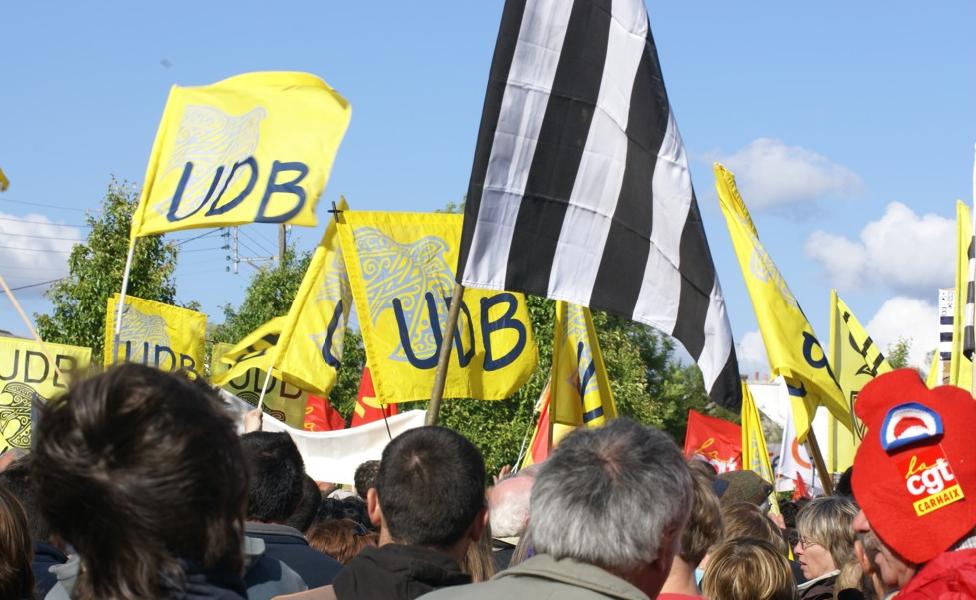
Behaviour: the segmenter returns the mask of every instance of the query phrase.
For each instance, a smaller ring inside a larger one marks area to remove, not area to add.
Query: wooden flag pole
[[[444,390],[449,362],[453,345],[464,287],[460,283],[456,283],[450,305],[447,320],[444,325],[438,362],[435,374],[435,379],[425,421],[425,425],[436,425]]]
[[[822,487],[826,495],[833,495],[833,482],[827,468],[811,422],[806,443],[821,482]]]
[[[33,337],[35,341],[41,344],[42,351],[49,362],[53,367],[58,376],[65,380],[65,376],[59,367],[57,362],[52,355],[48,346],[41,338],[12,292],[4,278],[0,274],[0,285],[18,313],[30,333]]]

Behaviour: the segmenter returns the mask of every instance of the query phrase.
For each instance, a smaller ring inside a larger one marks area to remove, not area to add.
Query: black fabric
[[[178,597],[184,600],[236,600],[248,597],[243,579],[235,573],[224,571],[205,571],[198,569],[191,563],[185,563],[186,576],[183,594]]]
[[[35,598],[43,598],[57,582],[57,576],[49,571],[50,566],[66,563],[68,557],[59,550],[50,544],[38,542],[34,544],[34,555],[32,565],[35,582]]]
[[[799,600],[832,600],[834,596],[833,592],[836,576],[820,580],[807,588],[799,591],[798,596]]]
[[[265,555],[281,561],[299,574],[310,588],[325,586],[331,584],[337,573],[342,569],[342,565],[334,559],[310,547],[306,539],[300,532],[289,526],[276,524],[252,523],[248,522],[245,531],[247,536],[259,538],[265,542]]]
[[[462,572],[454,559],[448,555],[423,547],[396,544],[387,544],[381,547],[367,547],[342,570],[333,583],[333,588],[339,600],[410,600],[437,589],[471,583],[470,576]]]

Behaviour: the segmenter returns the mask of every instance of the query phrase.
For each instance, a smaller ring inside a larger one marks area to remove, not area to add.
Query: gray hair
[[[563,440],[550,458],[543,464],[534,484],[531,497],[531,514],[528,531],[536,551],[558,558],[568,557],[615,572],[628,572],[652,561],[658,556],[666,532],[673,528],[677,539],[688,517],[692,503],[692,480],[682,454],[670,438],[656,429],[642,426],[627,419],[615,419],[603,427],[592,429],[581,428]]]

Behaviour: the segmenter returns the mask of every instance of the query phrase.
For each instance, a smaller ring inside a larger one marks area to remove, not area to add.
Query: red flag
[[[541,463],[547,459],[551,447],[550,438],[549,410],[550,402],[550,389],[548,383],[544,390],[542,404],[540,411],[540,415],[533,435],[528,453],[523,462],[522,466]]]
[[[384,418],[384,411],[387,418],[399,413],[396,404],[384,405],[383,409],[372,406],[377,403],[376,396],[371,377],[370,368],[367,366],[364,368],[351,422],[352,427],[379,420]]]
[[[742,435],[740,426],[722,419],[704,415],[694,410],[689,410],[684,448],[684,454],[688,457],[698,456],[708,461],[721,473],[741,469],[742,461]]]
[[[795,487],[792,500],[795,501],[801,498],[810,498],[810,492],[805,482],[801,476],[798,474],[794,476],[795,483]]]
[[[307,400],[305,411],[304,429],[308,431],[331,431],[345,429],[347,424],[344,419],[331,405],[327,398],[316,396],[309,394]]]

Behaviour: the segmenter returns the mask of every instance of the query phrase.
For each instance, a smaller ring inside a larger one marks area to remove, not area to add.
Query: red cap
[[[862,389],[856,400],[855,412],[868,428],[855,456],[852,484],[855,496],[875,532],[886,545],[911,562],[924,563],[945,551],[976,527],[976,403],[971,394],[961,388],[944,386],[929,390],[913,369],[900,369],[877,377]]]

